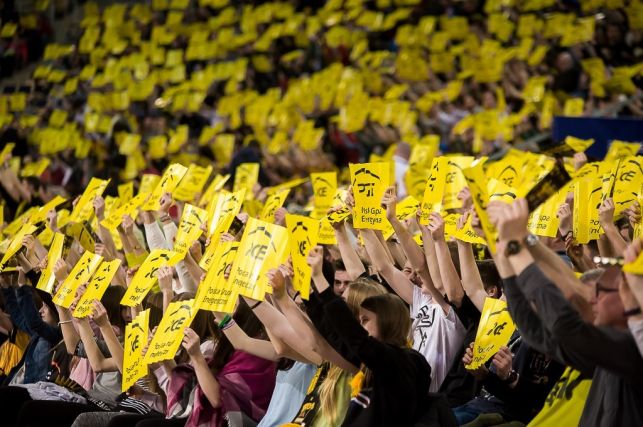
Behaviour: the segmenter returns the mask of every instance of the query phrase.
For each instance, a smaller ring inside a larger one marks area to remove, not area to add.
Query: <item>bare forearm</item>
[[[220,385],[212,373],[203,355],[200,354],[191,358],[191,363],[195,371],[198,383],[201,389],[213,408],[217,408],[221,406],[220,389]]]
[[[119,341],[111,325],[107,325],[105,326],[101,326],[100,330],[110,352],[111,356],[119,371],[122,372],[123,366],[123,347]]]
[[[622,254],[627,248],[627,242],[626,242],[616,226],[613,223],[604,227],[605,234],[610,242],[615,254]]]
[[[344,263],[347,272],[352,280],[356,279],[366,271],[362,262],[350,241],[347,234],[348,233],[345,226],[342,222],[341,226],[335,229],[335,234],[342,260]]]
[[[419,270],[428,265],[423,251],[413,239],[413,237],[406,227],[396,218],[390,221],[395,231],[395,233],[406,256],[411,265],[415,270]]]
[[[452,260],[448,246],[445,240],[443,238],[435,241],[436,256],[440,265],[440,272],[443,285],[449,300],[453,303],[457,305],[461,304],[462,299],[464,295],[464,290]]]
[[[444,286],[442,282],[439,263],[438,262],[434,245],[434,242],[432,238],[429,230],[425,227],[421,227],[424,247],[424,251],[427,264],[430,275],[433,283],[436,289],[441,292],[444,290]]]
[[[475,261],[472,245],[469,243],[458,241],[458,250],[462,280],[462,285],[466,294],[480,312],[483,306],[486,295],[481,277]],[[512,274],[506,263],[503,267],[498,267],[499,272],[504,266],[504,272],[509,278]]]

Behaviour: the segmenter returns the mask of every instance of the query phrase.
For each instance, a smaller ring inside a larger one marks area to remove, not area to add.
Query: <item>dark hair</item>
[[[143,307],[150,310],[149,319],[149,326],[150,330],[159,325],[161,320],[163,316],[163,296],[161,292],[155,292],[153,293],[149,293],[143,302]]]
[[[338,259],[333,262],[333,266],[336,272],[337,271],[346,271],[346,268],[344,263],[342,259]]]
[[[200,337],[200,344],[210,339],[217,341],[219,337],[218,331],[214,326],[215,321],[212,312],[201,310],[198,311],[189,327]],[[172,298],[172,302],[183,301],[187,301],[195,298],[195,293],[191,292],[182,292],[184,293],[177,294]],[[181,348],[178,356],[175,360],[177,364],[187,363],[189,359],[188,353]]]
[[[232,317],[234,321],[249,337],[256,338],[262,338],[266,335],[263,325],[243,299],[240,299],[235,312]],[[216,327],[215,332],[218,339],[212,362],[210,364],[211,371],[215,374],[219,372],[226,364],[234,352],[234,348],[226,336]]]
[[[110,322],[112,325],[118,327],[121,333],[124,334],[125,330],[125,321],[122,315],[120,302],[126,291],[124,287],[120,286],[109,286],[101,298],[101,302],[105,308]]]
[[[499,274],[496,266],[493,260],[482,260],[476,262],[480,275],[485,290],[493,286],[497,287],[498,291],[502,291],[502,281]]]
[[[361,307],[366,310],[373,312],[377,315],[377,324],[380,336],[382,342],[400,347],[406,347],[409,332],[411,328],[411,321],[408,313],[408,309],[399,296],[389,293],[368,297],[362,302]]]
[[[325,258],[324,258],[322,262],[322,272],[324,276],[324,277],[331,286],[334,282],[335,272],[336,269],[333,262],[329,261]]]

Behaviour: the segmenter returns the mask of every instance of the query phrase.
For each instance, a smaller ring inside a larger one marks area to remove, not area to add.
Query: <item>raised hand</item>
[[[568,203],[562,203],[559,207],[557,211],[557,216],[559,219],[559,231],[563,237],[568,235],[572,230],[572,223],[573,219],[572,210]]]
[[[511,374],[512,368],[513,356],[510,350],[506,346],[502,346],[494,356],[492,359],[492,363],[496,368],[496,373],[498,377],[502,380],[507,380]]]
[[[430,215],[430,221],[428,227],[431,233],[431,236],[435,242],[435,240],[443,240],[445,235],[444,228],[445,223],[442,217],[439,213],[433,212]]]
[[[397,201],[396,190],[394,186],[389,186],[385,191],[383,195],[381,203],[386,209],[386,216],[389,221],[395,219],[396,215],[396,205]]]

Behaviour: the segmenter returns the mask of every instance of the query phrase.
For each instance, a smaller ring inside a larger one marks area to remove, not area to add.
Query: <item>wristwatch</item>
[[[505,252],[505,256],[509,256],[516,255],[521,251],[523,246],[521,242],[516,240],[510,240],[507,244]],[[528,234],[523,241],[526,246],[531,248],[537,245],[539,240],[537,236],[532,234]]]
[[[533,234],[528,234],[524,240],[526,246],[531,248],[536,246],[538,244],[539,240],[538,236],[537,236]]]
[[[506,382],[509,384],[513,384],[518,378],[518,373],[514,370],[512,370],[508,377],[505,381]]]
[[[505,251],[505,256],[507,257],[512,256],[517,254],[522,250],[522,246],[520,242],[516,240],[510,240],[507,244]]]

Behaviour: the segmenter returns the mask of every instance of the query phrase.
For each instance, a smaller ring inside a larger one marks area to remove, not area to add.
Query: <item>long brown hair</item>
[[[321,417],[325,420],[329,420],[329,425],[341,425],[344,419],[345,413],[338,413],[339,409],[337,403],[340,400],[350,400],[350,387],[341,387],[341,382],[351,378],[351,374],[334,365],[330,367],[327,377],[319,387],[319,410],[315,418]],[[368,278],[360,278],[351,282],[344,293],[348,307],[357,319],[359,316],[359,308],[364,300],[374,296],[386,294],[386,290],[380,283]]]
[[[396,295],[388,293],[387,294],[377,295],[366,298],[362,303],[361,307],[376,314],[379,333],[379,340],[385,343],[401,347],[407,347],[407,339],[411,326],[411,321],[408,313],[408,309],[402,300]]]

